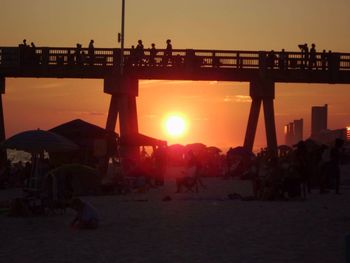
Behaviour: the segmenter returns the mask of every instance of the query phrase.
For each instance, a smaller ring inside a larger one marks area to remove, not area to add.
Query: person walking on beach
[[[331,178],[334,179],[335,187],[335,192],[336,194],[340,194],[339,190],[340,186],[340,169],[339,164],[340,166],[341,153],[341,149],[344,144],[344,140],[340,139],[337,139],[336,138],[334,147],[331,149],[330,154],[329,170]]]

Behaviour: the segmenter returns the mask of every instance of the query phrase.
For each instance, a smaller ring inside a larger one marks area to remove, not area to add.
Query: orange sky
[[[334,51],[350,52],[350,35],[348,28],[350,21],[350,2],[346,0],[310,0],[306,1],[254,0],[177,0],[126,0],[127,7],[126,34],[126,47],[136,43],[138,39],[142,39],[146,48],[154,41],[159,48],[164,48],[166,39],[171,37],[174,48],[194,48],[240,50],[297,50],[297,43],[316,43],[317,50],[330,49]],[[248,83],[160,81],[141,81],[138,100],[139,124],[141,133],[169,140],[163,129],[162,122],[167,114],[177,111],[187,117],[189,128],[185,137],[168,141],[184,143],[198,142],[225,147],[242,144],[244,136],[249,110]],[[90,39],[94,38],[96,47],[117,47],[117,33],[120,29],[120,0],[107,0],[101,1],[83,0],[37,0],[33,1],[19,0],[1,0],[0,18],[1,46],[17,46],[25,37],[28,42],[34,41],[37,46],[74,46],[78,41],[86,47]],[[38,128],[46,129],[75,118],[81,118],[101,126],[105,125],[110,96],[103,93],[103,82],[95,80],[22,79],[6,79],[6,94],[3,96],[7,137],[22,130]],[[311,106],[329,103],[329,128],[340,128],[350,124],[350,85],[333,85],[287,84],[277,83],[276,88],[276,123],[279,143],[283,143],[283,125],[295,119],[304,118],[305,122],[304,135],[310,135],[310,124]],[[257,147],[265,145],[264,130],[260,119],[256,143]]]

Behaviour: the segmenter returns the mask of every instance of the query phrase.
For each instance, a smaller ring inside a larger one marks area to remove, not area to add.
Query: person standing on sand
[[[89,203],[85,202],[78,198],[74,198],[71,203],[70,207],[77,212],[77,214],[71,224],[71,227],[75,227],[81,229],[95,229],[98,227],[99,221],[98,214],[95,208],[93,208]]]
[[[341,149],[344,144],[344,140],[340,139],[336,139],[335,142],[335,146],[331,149],[330,154],[329,170],[331,178],[334,179],[335,185],[335,192],[336,194],[340,194],[339,190],[340,184],[340,169],[339,164],[340,166],[341,153]]]

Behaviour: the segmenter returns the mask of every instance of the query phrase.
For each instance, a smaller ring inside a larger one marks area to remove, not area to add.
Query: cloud
[[[246,103],[250,103],[251,101],[251,100],[250,96],[244,95],[238,95],[232,96],[228,95],[224,97],[224,102],[233,102]]]
[[[86,116],[86,115],[91,116],[106,116],[106,113],[104,112],[87,111],[70,111],[70,113],[75,115]],[[66,110],[65,113],[67,112]]]

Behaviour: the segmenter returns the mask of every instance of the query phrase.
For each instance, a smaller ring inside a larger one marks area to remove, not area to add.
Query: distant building
[[[350,126],[349,126],[345,129],[347,130],[347,134],[346,135],[347,141],[350,141]]]
[[[327,130],[327,121],[328,109],[328,105],[326,104],[323,106],[314,106],[312,107],[311,126],[311,138],[317,137],[321,131],[326,130]]]
[[[327,129],[322,131],[316,136],[313,139],[319,143],[325,144],[328,145],[334,145],[335,140],[337,139],[341,139],[345,141],[347,141],[349,137],[348,136],[348,132],[347,128],[341,128],[343,129],[329,130]]]
[[[301,120],[295,120],[292,122],[286,125],[285,125],[284,129],[285,137],[285,144],[289,146],[293,145],[297,143],[302,140],[303,140],[303,119],[299,119]]]

